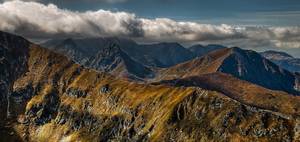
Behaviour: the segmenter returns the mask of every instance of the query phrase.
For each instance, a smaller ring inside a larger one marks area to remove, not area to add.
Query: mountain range
[[[82,62],[83,64],[91,57],[95,56],[101,49],[109,47],[111,44],[115,44],[119,45],[120,49],[130,56],[133,59],[147,66],[156,67],[169,67],[176,64],[189,60],[195,57],[194,53],[177,43],[168,43],[146,44],[138,44],[132,40],[122,38],[112,37],[100,37],[96,38],[71,39],[50,40],[42,44],[43,46],[58,52],[65,54],[76,61]]]
[[[69,39],[60,41],[50,41],[42,45],[32,43],[22,37],[0,31],[0,87],[1,95],[0,132],[1,140],[6,141],[161,141],[296,141],[300,139],[299,119],[300,113],[300,97],[296,96],[299,85],[299,74],[290,72],[280,67],[253,51],[236,48],[221,48],[202,55],[195,53],[175,43],[163,43],[148,45],[139,45],[133,42],[125,40],[136,46],[122,45],[122,41],[113,39],[115,43],[93,40],[89,41]],[[135,76],[144,81],[135,81]],[[148,53],[151,47],[156,49]],[[41,47],[47,44],[47,48]]]

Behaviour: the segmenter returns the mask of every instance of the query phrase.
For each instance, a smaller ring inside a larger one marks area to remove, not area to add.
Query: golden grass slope
[[[293,130],[298,126],[296,116],[300,113],[293,109],[278,109],[279,113],[287,114],[293,117],[287,118],[272,112],[272,109],[262,107],[264,104],[253,102],[253,104],[241,102],[237,101],[226,96],[226,92],[221,92],[211,91],[195,87],[175,87],[164,85],[139,84],[124,80],[118,79],[108,74],[85,68],[72,62],[62,55],[56,54],[38,46],[32,45],[29,55],[28,64],[28,71],[14,83],[14,90],[25,90],[31,85],[34,89],[31,99],[25,101],[26,106],[17,109],[25,109],[20,113],[16,114],[19,119],[23,117],[25,122],[17,122],[14,126],[15,129],[25,141],[141,141],[279,141],[298,140],[297,130]],[[299,102],[293,101],[293,97],[287,97],[283,100],[279,99],[273,104],[280,108],[286,105],[278,105],[284,103],[288,100],[298,106]],[[76,90],[85,96],[74,96],[67,90]],[[263,95],[256,99],[265,99],[268,97]],[[262,95],[249,92],[247,95]]]

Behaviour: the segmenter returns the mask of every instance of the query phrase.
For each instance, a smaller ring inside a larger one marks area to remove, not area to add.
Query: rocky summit
[[[225,49],[226,52],[216,52],[206,57],[194,60],[194,65],[205,66],[207,70],[202,71],[213,74],[199,76],[193,72],[195,68],[191,69],[191,76],[183,75],[177,72],[180,77],[175,80],[163,79],[154,83],[137,82],[118,77],[101,70],[91,69],[77,63],[64,56],[32,43],[21,37],[6,33],[0,32],[0,57],[1,107],[0,112],[1,120],[0,131],[1,141],[30,141],[34,142],[85,141],[90,142],[97,141],[280,141],[287,142],[300,140],[300,97],[283,92],[271,90],[258,85],[253,84],[254,80],[244,81],[240,79],[245,75],[244,67],[250,66],[250,57],[257,57],[252,60],[262,58],[254,53],[243,52],[238,49]],[[107,55],[115,60],[125,56],[119,49],[112,46],[111,50],[97,56],[104,59],[96,62],[100,63],[108,62]],[[240,63],[248,63],[236,68],[241,71],[242,77],[227,74],[228,63],[236,63],[234,67]],[[271,71],[279,70],[268,62],[263,60],[266,68]],[[212,73],[216,67],[224,73]],[[293,76],[286,72],[281,70],[281,74]],[[220,56],[224,62],[220,69]],[[188,67],[185,63],[179,66]],[[217,66],[209,66],[213,62]],[[241,58],[245,53],[247,58]],[[196,60],[202,60],[198,65]]]
[[[167,80],[185,77],[193,76],[197,76],[205,74],[220,72],[232,75],[237,78],[262,86],[269,89],[283,91],[290,93],[290,94],[299,95],[299,90],[297,89],[299,85],[299,76],[280,67],[263,57],[255,51],[247,50],[242,49],[237,47],[227,48],[214,51],[209,53],[204,56],[199,57],[189,61],[179,64],[169,68],[160,70],[160,74],[156,78],[156,80]]]

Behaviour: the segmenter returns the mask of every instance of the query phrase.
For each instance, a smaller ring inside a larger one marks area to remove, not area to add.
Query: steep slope
[[[204,89],[211,90],[215,90],[223,93],[230,97],[243,103],[248,105],[266,108],[269,110],[284,112],[290,112],[297,111],[297,108],[291,108],[289,105],[289,97],[291,97],[296,99],[300,97],[293,96],[289,96],[287,93],[270,90],[243,80],[238,79],[231,75],[219,72],[214,73],[206,74],[198,76],[194,76],[178,79],[169,80],[165,80],[151,84],[158,85],[164,84],[168,85],[181,87],[179,86],[189,87],[193,86],[196,87],[200,87]],[[287,103],[277,104],[276,100],[281,100]],[[256,93],[258,95],[252,95]]]
[[[95,38],[83,38],[71,39],[73,38],[65,39],[55,39],[47,41],[41,45],[59,53],[62,53],[67,56],[79,63],[81,64],[85,64],[85,63],[90,57],[94,57],[98,54],[99,50],[102,50],[114,44],[118,43],[122,43],[122,46],[131,47],[131,46],[135,46],[136,43],[134,41],[112,37],[106,37],[100,38],[102,37],[99,37]]]
[[[292,72],[300,72],[300,59],[292,57],[292,56],[288,54],[283,52],[273,51],[266,51],[259,54],[270,60],[279,66],[283,68]]]
[[[29,42],[24,39],[21,37],[8,34],[0,31],[0,65],[1,63],[0,72],[0,98],[1,96],[0,103],[0,108],[1,114],[6,114],[3,116],[9,115],[9,108],[6,108],[10,106],[8,101],[11,94],[11,90],[13,87],[13,82],[23,74],[26,70],[26,66],[27,66],[26,62],[28,57],[28,52]]]
[[[52,40],[45,43],[44,45],[48,46],[50,49],[56,52],[61,53],[67,56],[78,63],[87,67],[106,72],[111,73],[117,76],[125,77],[133,79],[152,78],[154,75],[153,71],[149,68],[134,60],[125,53],[116,43],[118,39],[112,38],[89,38],[85,39],[80,39]]]
[[[103,49],[102,49],[97,53],[95,57],[92,57],[85,63],[82,65],[89,67],[102,71],[109,72],[116,76],[126,76],[134,79],[135,77],[142,78],[153,78],[154,74],[151,69],[145,66],[140,63],[135,61],[132,59],[116,45],[112,45],[108,47]],[[130,76],[130,75],[134,75],[134,76]]]
[[[175,66],[165,70],[161,70],[160,76],[157,77],[157,80],[166,80],[199,75],[217,72],[221,72],[225,73],[230,74],[240,79],[245,80],[258,85],[274,90],[278,90],[285,91],[292,94],[299,95],[299,91],[297,87],[299,80],[296,75],[285,70],[279,67],[270,61],[262,57],[257,53],[253,51],[248,50],[244,50],[235,47],[235,48],[224,49],[218,50],[207,55]]]
[[[191,59],[195,57],[195,55],[187,49],[177,43],[168,43],[146,44],[138,44],[131,40],[121,38],[111,37],[107,37],[103,38],[99,37],[100,38],[89,38],[77,39],[55,40],[50,40],[42,45],[46,47],[53,50],[66,55],[70,57],[79,63],[83,64],[87,61],[86,59],[94,56],[104,48],[112,44],[118,44],[123,51],[127,54],[134,60],[143,64],[144,65],[154,67],[169,67],[174,65]]]
[[[15,131],[11,136],[19,136],[24,141],[54,142],[59,141],[295,141],[299,140],[299,123],[300,105],[299,97],[286,94],[281,92],[271,91],[262,88],[257,92],[245,90],[240,95],[246,94],[253,103],[245,103],[236,99],[230,94],[207,90],[196,87],[176,87],[161,85],[139,84],[116,78],[106,73],[84,68],[63,56],[33,44],[21,45],[17,47],[20,52],[17,57],[29,57],[21,61],[27,64],[19,74],[9,81],[13,88],[8,88],[12,93],[11,98],[13,119],[6,125]],[[13,45],[3,42],[1,47],[15,48]],[[267,98],[271,99],[272,104],[260,104]],[[5,34],[9,36],[2,37],[1,41],[7,41],[7,37],[13,35]],[[8,52],[5,57],[12,56],[13,52]],[[16,141],[10,137],[5,141]],[[275,96],[270,98],[270,94],[265,94],[266,92],[271,93]],[[22,62],[16,62],[16,66],[22,65]],[[8,70],[10,75],[16,70]],[[8,60],[9,63],[15,63],[15,60]],[[254,100],[259,99],[259,104]],[[7,130],[1,129],[0,133]]]
[[[196,45],[194,45],[188,48],[188,49],[194,53],[199,57],[207,54],[210,52],[217,50],[226,48],[226,47],[221,45],[211,44],[205,46],[198,44]]]

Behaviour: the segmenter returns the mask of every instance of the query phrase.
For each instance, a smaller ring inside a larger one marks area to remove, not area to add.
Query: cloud
[[[56,5],[52,4],[45,5],[38,2],[11,1],[7,1],[0,4],[0,30],[12,32],[20,34],[30,38],[43,38],[78,37],[111,36],[129,37],[144,41],[166,41],[189,42],[200,42],[223,43],[228,45],[243,46],[253,46],[253,48],[262,47],[293,48],[300,48],[300,27],[293,27],[239,26],[228,25],[224,24],[220,25],[203,24],[195,22],[181,21],[176,21],[171,19],[165,18],[148,19],[137,17],[134,13],[120,12],[115,12],[103,10],[80,12],[63,9],[58,8]]]

